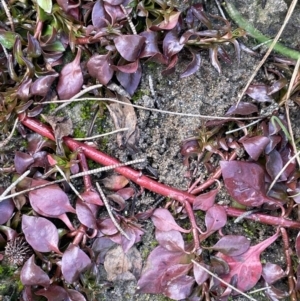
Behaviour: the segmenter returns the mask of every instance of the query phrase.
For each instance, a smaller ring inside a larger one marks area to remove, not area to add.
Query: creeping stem
[[[194,236],[196,239],[195,246],[197,246],[199,240],[195,232],[196,226],[191,206],[196,199],[196,196],[169,186],[165,185],[143,175],[139,172],[129,167],[124,166],[124,167],[115,168],[117,172],[123,175],[137,184],[153,192],[169,197],[178,201],[185,206],[190,218],[193,222],[192,227]],[[71,150],[81,149],[84,154],[89,158],[103,165],[107,166],[121,163],[116,159],[111,157],[106,154],[87,145],[74,140],[69,137],[65,137],[64,141]],[[250,215],[244,218],[267,224],[277,226],[281,226],[287,228],[300,229],[300,222],[287,219],[283,217],[279,217],[256,213]],[[19,117],[20,122],[25,126],[45,137],[52,140],[55,139],[51,128],[42,123],[37,120],[28,117],[24,114],[20,114]],[[244,213],[245,211],[230,207],[225,207],[227,215],[233,217],[238,217]],[[186,205],[190,202],[190,206]]]

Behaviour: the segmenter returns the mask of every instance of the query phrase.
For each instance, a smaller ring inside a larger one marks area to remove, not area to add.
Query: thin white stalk
[[[130,161],[109,166],[101,167],[96,169],[90,170],[72,175],[71,174],[70,179],[72,179],[80,177],[87,175],[95,174],[103,171],[107,171],[112,169],[138,163],[144,162],[147,159],[135,159],[137,160]],[[65,179],[60,179],[54,181],[37,186],[26,189],[7,196],[1,195],[0,198],[0,202],[4,200],[5,199],[14,197],[28,192],[42,188],[56,184],[60,183],[65,181]],[[6,189],[9,191],[8,189],[12,189],[10,187]],[[16,184],[12,187],[13,188]]]
[[[106,136],[121,132],[126,131],[129,129],[127,128],[123,128],[116,130],[106,133],[102,134],[89,137],[79,138],[72,138],[77,141],[82,141],[91,140]]]
[[[192,117],[206,119],[225,120],[229,119],[234,120],[254,120],[261,119],[261,117],[242,117],[244,118],[230,117],[226,116],[226,117],[213,116],[209,115],[194,114],[184,113],[175,112],[150,108],[134,104],[128,103],[111,98],[106,98],[88,97],[84,97],[82,98],[72,99],[72,102],[89,101],[108,101],[130,106],[140,109],[166,114],[185,117]],[[43,102],[43,104],[54,103],[70,103],[70,100],[57,100],[55,101]]]
[[[98,182],[96,182],[96,186],[99,193],[106,208],[111,219],[113,223],[122,235],[126,237],[129,241],[130,239],[128,235],[127,235],[118,223],[115,218],[112,212],[109,204],[108,201]]]
[[[215,0],[215,2],[222,17],[226,20],[227,20],[227,19],[224,13],[220,4],[218,0]]]
[[[255,77],[257,73],[265,62],[268,57],[272,51],[274,47],[278,41],[291,16],[293,12],[298,1],[297,0],[293,0],[288,10],[287,14],[283,23],[281,27],[273,41],[269,47],[268,51],[266,53],[255,69],[244,88],[241,94],[239,95],[238,100],[236,105],[238,106],[238,105],[243,97],[248,88]]]
[[[292,161],[300,155],[300,151],[298,151],[294,156],[290,158],[286,164],[285,164],[281,170],[274,179],[270,185],[268,190],[267,193],[268,194],[275,184],[285,170]]]
[[[5,0],[1,0],[1,4],[2,4],[4,10],[9,22],[11,29],[12,33],[13,32],[15,31],[13,19],[10,12]]]
[[[248,294],[253,294],[259,292],[264,291],[270,288],[270,286],[268,286],[258,289],[248,292]]]
[[[257,119],[259,120],[256,120],[244,126],[240,127],[236,129],[225,132],[226,135],[233,133],[238,131],[249,127],[256,124],[257,123],[261,121],[261,119]]]
[[[253,52],[254,51],[267,44],[271,42],[273,40],[271,39],[269,40],[268,40],[257,45],[253,47],[252,48]]]
[[[73,191],[76,195],[78,197],[84,202],[85,202],[83,198],[82,198],[80,194],[71,182],[69,181],[68,180],[65,174],[61,168],[57,165],[55,165],[55,166],[58,171],[62,176],[66,182],[68,182],[69,185]]]
[[[289,112],[288,100],[289,100],[291,94],[295,81],[298,74],[300,63],[300,59],[299,57],[295,66],[290,83],[288,89],[285,99],[286,99],[285,106],[286,113],[287,119],[288,128],[291,139],[291,143],[293,148],[294,153],[298,152],[297,151],[297,148],[295,143],[294,136],[290,119]],[[300,160],[299,156],[296,157],[298,163],[299,169],[300,167]]]
[[[130,27],[133,34],[136,35],[137,35],[137,32],[135,27],[132,21],[130,16],[129,16],[127,11],[125,7],[121,4],[120,7],[125,15]]]
[[[0,199],[3,200],[8,198],[11,197],[6,195],[12,190],[10,189],[12,189],[27,176],[30,172],[30,170],[27,170],[26,172],[22,174],[19,178],[17,178],[15,182],[14,182],[1,194]]]
[[[257,300],[246,294],[240,290],[236,288],[230,284],[223,280],[213,273],[204,267],[194,260],[190,260],[210,275],[229,287],[233,290],[247,298],[249,300],[253,301],[257,301]]]
[[[148,80],[149,78],[149,86],[150,92],[152,96],[153,97],[157,96],[156,95],[154,88],[152,76],[150,74]]]
[[[92,86],[91,86],[84,89],[75,95],[70,99],[66,101],[64,101],[65,103],[58,107],[53,111],[52,115],[56,114],[58,111],[62,109],[70,103],[74,101],[73,100],[78,98],[86,93],[95,89],[100,88],[104,85],[100,84],[97,84]],[[58,103],[55,101],[51,101],[49,102],[44,102],[47,103]]]
[[[16,119],[10,134],[9,135],[6,139],[1,142],[0,143],[0,148],[1,148],[8,144],[11,139],[13,136],[13,135],[18,123],[18,119]]]

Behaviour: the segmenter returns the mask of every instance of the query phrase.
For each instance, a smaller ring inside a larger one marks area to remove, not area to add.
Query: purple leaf
[[[134,62],[138,59],[146,39],[145,37],[136,35],[121,35],[114,39],[114,42],[117,49],[121,56],[125,59],[130,62]]]
[[[300,257],[300,232],[298,232],[295,244],[296,253],[299,260]]]
[[[176,54],[181,51],[184,46],[184,44],[181,44],[179,40],[175,31],[173,30],[169,32],[168,32],[163,41],[163,52],[166,57],[170,59],[170,58]]]
[[[250,85],[247,90],[246,93],[248,95],[253,99],[259,102],[272,102],[273,100],[273,98],[272,97],[268,95],[268,86],[267,86],[264,84],[257,84],[255,85]]]
[[[123,0],[104,0],[102,1],[106,2],[111,5],[119,5],[123,3],[125,1]]]
[[[151,218],[156,228],[162,231],[167,231],[176,230],[185,233],[189,233],[190,231],[191,230],[186,230],[182,228],[175,222],[174,218],[171,214],[167,209],[159,208],[155,210]]]
[[[48,301],[68,300],[69,300],[68,294],[66,290],[63,287],[55,285],[51,285],[49,288],[40,290],[35,292],[36,295],[40,295],[46,297]]]
[[[15,153],[14,162],[17,173],[21,174],[25,172],[28,168],[34,161],[33,157],[30,155],[22,152],[16,151]]]
[[[75,290],[71,289],[67,289],[67,292],[69,297],[68,301],[86,301],[85,297],[82,294]]]
[[[104,3],[104,7],[106,12],[110,17],[111,21],[110,24],[114,24],[119,21],[125,19],[126,17],[123,11],[119,5],[112,5],[106,1]],[[125,8],[128,14],[130,11],[130,9],[127,9]],[[123,0],[124,7],[126,7],[126,4]]]
[[[137,71],[134,73],[126,73],[119,71],[116,74],[116,76],[118,80],[120,83],[130,95],[133,95],[137,88],[140,82],[142,70],[139,62]]]
[[[222,279],[230,284],[231,279],[236,275],[237,277],[237,288],[244,292],[254,287],[260,278],[262,273],[262,265],[260,261],[260,254],[270,245],[278,238],[279,234],[277,233],[257,245],[251,247],[244,253],[238,256],[233,256],[231,257],[218,252],[217,256],[228,262],[230,269],[230,273],[222,276]]]
[[[32,155],[40,151],[44,148],[49,148],[53,150],[56,150],[56,147],[54,142],[47,139],[36,133],[35,133],[27,136],[27,138],[28,144],[27,149],[30,155]]]
[[[224,207],[223,207],[219,205],[214,205],[214,206],[208,209],[205,216],[205,222],[207,230],[207,232],[216,231],[222,228],[226,223],[227,219],[227,215],[225,210]]]
[[[145,45],[140,55],[140,58],[149,57],[151,57],[155,55],[160,53],[158,46],[158,36],[157,32],[149,31],[145,31],[141,33],[140,32],[140,36],[145,37]]]
[[[161,285],[163,289],[162,293],[168,297],[176,300],[180,300],[185,299],[191,294],[192,288],[196,280],[192,277],[187,275],[190,269],[192,268],[192,264],[178,264],[170,267],[166,270],[161,279]]]
[[[32,79],[25,79],[27,80],[23,80],[21,84],[19,86],[16,93],[17,97],[21,99],[19,100],[28,100],[30,96],[30,87],[32,83]]]
[[[194,16],[200,21],[209,29],[213,28],[211,23],[208,19],[204,11],[203,5],[201,4],[194,4],[193,6],[192,4],[191,11],[192,11]]]
[[[121,211],[125,209],[126,205],[126,203],[124,199],[119,195],[115,193],[116,194],[111,194],[107,196],[108,199],[112,201],[118,205],[117,210]]]
[[[89,228],[93,229],[97,229],[96,219],[95,216],[95,212],[92,212],[88,205],[81,201],[83,200],[79,199],[78,199],[76,203],[76,211],[78,219],[82,224]]]
[[[106,2],[111,5],[119,5],[123,3],[125,1],[123,0],[104,0],[102,1]]]
[[[62,273],[66,281],[67,282],[71,284],[72,283],[77,280],[80,274],[81,273],[91,264],[91,260],[90,259],[78,246],[71,244],[70,244],[68,248],[64,253],[62,259]]]
[[[35,264],[34,259],[34,255],[32,255],[25,263],[21,271],[20,278],[21,281],[23,285],[28,286],[33,286],[38,285],[42,286],[46,288],[50,286],[50,281],[49,277],[40,267]]]
[[[139,61],[137,60],[131,63],[127,64],[122,64],[124,60],[122,58],[117,65],[112,66],[113,69],[117,71],[120,71],[124,73],[135,73],[137,70],[139,65]]]
[[[67,212],[77,213],[76,211],[71,205],[68,197],[64,191],[57,185],[51,185],[46,187],[35,190],[29,192],[29,197],[30,203],[34,210],[38,212],[39,214],[51,217],[57,217]],[[36,186],[41,184],[48,183],[48,181],[40,180],[33,180],[32,186]]]
[[[178,231],[173,230],[169,231],[162,231],[158,229],[156,229],[155,234],[156,239],[161,246],[170,251],[184,251],[184,241],[180,232]]]
[[[131,198],[135,193],[134,189],[131,187],[126,187],[128,188],[123,188],[117,191],[116,194],[122,197],[124,201],[125,201]]]
[[[215,199],[220,189],[220,184],[219,187],[216,189],[214,189],[206,193],[201,194],[197,196],[196,197],[194,202],[193,203],[193,210],[199,210],[206,211],[214,205]]]
[[[270,140],[269,138],[263,136],[247,137],[245,136],[239,140],[243,145],[246,151],[253,160],[257,161],[259,157],[265,149],[265,147],[269,144]]]
[[[147,259],[147,262],[142,274],[142,275],[137,284],[139,294],[140,293],[151,293],[153,294],[162,293],[163,291],[161,280],[167,268],[175,265],[181,263],[187,263],[188,259],[188,255],[182,252],[171,252],[160,246],[158,246],[151,252]]]
[[[292,161],[290,160],[294,153],[292,148],[291,145],[287,145],[285,148],[280,151],[280,155],[282,160],[282,164],[285,165],[289,160],[289,163],[287,167],[282,174],[283,176],[287,178],[292,175],[293,172],[294,174],[296,167],[296,159],[292,160]]]
[[[209,269],[209,267],[203,263],[199,263],[197,264],[193,264],[193,273],[196,281],[199,286],[203,284],[209,277],[210,275],[203,269],[199,266],[203,266],[207,269]]]
[[[264,176],[264,172],[262,168],[258,165],[254,163],[235,161],[221,161],[220,164],[225,185],[228,192],[237,202],[243,205],[250,207],[259,206],[268,200],[265,193]]]
[[[234,115],[235,114],[242,115],[244,115],[242,116],[251,114],[259,112],[258,111],[258,109],[256,105],[251,103],[241,102],[238,105],[238,106],[234,104],[234,105],[229,108],[225,115],[228,116]]]
[[[266,169],[272,180],[279,174],[283,167],[283,164],[282,159],[279,152],[275,149],[274,149],[267,155],[266,156]],[[287,179],[284,174],[281,174],[280,178],[276,181],[286,181]]]
[[[107,177],[102,180],[103,185],[108,189],[111,190],[116,191],[125,187],[129,182],[127,178],[121,175],[119,175],[115,174]]]
[[[169,60],[169,62],[167,68],[162,71],[161,74],[164,76],[171,74],[175,71],[175,65],[177,64],[178,60],[178,55],[176,54],[172,56]]]
[[[60,73],[59,79],[57,87],[57,92],[59,96],[60,99],[70,99],[80,91],[83,83],[83,76],[80,65],[81,51],[80,47],[74,60],[70,63],[66,64],[63,68]]]
[[[0,225],[4,224],[11,218],[15,208],[15,206],[13,201],[10,197],[9,199],[6,199],[0,202]],[[3,189],[0,189],[0,195],[2,190]]]
[[[37,39],[28,33],[30,32],[28,30],[27,35],[28,43],[27,52],[27,56],[32,58],[36,58],[40,56],[42,52],[41,49],[40,45]]]
[[[193,58],[191,62],[188,65],[183,73],[181,73],[180,78],[183,78],[191,75],[195,73],[199,70],[201,63],[201,57],[199,53],[196,53],[192,51],[192,54]]]
[[[226,255],[233,256],[237,256],[242,254],[248,250],[250,246],[250,240],[243,236],[233,235],[226,235],[221,238],[214,246],[207,248],[210,249],[215,250],[220,252]]]
[[[105,17],[105,12],[102,0],[97,0],[94,5],[93,7],[92,14],[92,22],[94,26],[94,27],[99,28],[99,29],[107,26],[107,23],[105,22],[106,16]]]
[[[136,240],[136,236],[134,230],[130,227],[127,225],[124,227],[123,225],[123,229],[125,233],[126,233],[129,238],[128,240],[123,234],[121,237],[121,245],[124,252],[125,253],[127,253],[129,250],[134,244]]]
[[[105,256],[108,250],[112,248],[112,247],[116,245],[112,240],[106,237],[98,237],[100,238],[96,238],[94,242],[93,241],[92,250],[97,254],[97,262],[103,264],[105,259]]]
[[[113,75],[114,71],[111,67],[112,63],[109,53],[105,55],[95,55],[90,58],[87,63],[87,68],[90,75],[95,78],[98,79],[101,84],[106,85],[111,79]]]
[[[157,25],[154,25],[149,28],[152,30],[160,31],[163,30],[170,30],[174,28],[178,23],[179,15],[180,17],[180,12],[174,11],[173,11],[169,14],[167,14],[167,16],[162,22]]]
[[[272,85],[267,88],[267,94],[270,95],[271,95],[277,92],[286,86],[288,82],[286,78],[280,78],[280,79],[273,82]]]
[[[114,224],[111,220],[112,219],[108,218],[101,221],[97,221],[99,222],[97,223],[99,231],[100,231],[105,235],[113,235],[117,233],[118,233],[118,231]]]
[[[286,300],[290,294],[288,291],[283,291],[278,289],[271,285],[269,286],[268,286],[265,292],[266,296],[268,296],[269,300],[273,301]]]
[[[51,86],[54,81],[58,76],[58,75],[56,72],[55,74],[43,76],[34,81],[30,88],[30,93],[33,95],[37,95],[44,96],[48,93]]]
[[[84,201],[90,204],[94,204],[99,206],[103,206],[103,203],[98,193],[94,191],[90,190],[88,190],[81,193],[81,197],[85,200]]]
[[[228,263],[224,260],[218,257],[214,256],[210,256],[210,262],[211,266],[210,270],[214,273],[218,275],[227,274],[228,274],[230,270],[229,267]]]
[[[262,272],[262,276],[267,283],[270,284],[271,284],[281,279],[282,278],[287,276],[286,274],[280,266],[276,264],[271,263],[267,262],[263,267]]]
[[[57,228],[48,220],[44,218],[40,217],[35,217],[23,215],[22,218],[22,229],[25,235],[26,240],[31,246],[35,250],[39,252],[48,252],[53,251],[57,253],[61,254],[58,248],[58,244],[59,238]]]
[[[7,241],[9,241],[15,239],[17,236],[17,232],[13,229],[9,227],[1,225],[0,226],[0,232],[4,233],[6,237]]]

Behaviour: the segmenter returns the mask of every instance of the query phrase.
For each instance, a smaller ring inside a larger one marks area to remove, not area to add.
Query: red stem
[[[89,170],[87,162],[86,157],[83,153],[79,151],[78,155],[77,155],[81,168],[82,171],[85,172],[89,171]],[[83,176],[84,185],[85,189],[83,190],[88,191],[94,190],[93,189],[93,187],[90,175],[86,174],[88,175]]]
[[[294,278],[294,272],[293,270],[291,256],[289,238],[287,232],[285,228],[281,227],[280,229],[284,246],[284,251],[286,259],[287,267],[286,273],[288,277],[289,291],[290,297],[290,301],[297,301]]]
[[[287,228],[300,229],[300,222],[294,221],[280,217],[271,216],[263,214],[257,213],[251,213],[253,214],[244,217],[244,218],[265,224],[276,226],[281,226]],[[245,211],[236,208],[230,207],[225,207],[227,215],[233,217],[238,217],[245,213]]]
[[[147,177],[129,167],[118,167],[116,171],[141,186],[155,193],[169,197],[178,201],[184,205],[186,201],[192,204],[196,200],[196,196],[169,186],[165,185]],[[91,159],[105,166],[107,166],[119,163],[119,161],[87,145],[74,140],[69,137],[65,137],[64,141],[71,150],[75,150],[81,148],[84,154]],[[300,222],[288,220],[282,217],[277,217],[260,214],[252,214],[244,218],[260,222],[266,224],[288,228],[300,229]],[[19,118],[22,124],[41,135],[55,141],[51,128],[40,122],[34,119],[27,117],[22,113]],[[244,213],[245,211],[230,207],[226,207],[227,216],[238,217]]]

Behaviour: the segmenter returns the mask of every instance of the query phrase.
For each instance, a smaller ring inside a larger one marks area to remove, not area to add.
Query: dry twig
[[[237,104],[238,105],[248,88],[251,83],[255,77],[257,73],[265,62],[268,57],[272,51],[274,47],[278,41],[281,35],[291,16],[297,3],[297,0],[293,0],[293,1],[290,6],[284,21],[281,27],[276,36],[269,47],[268,51],[266,53],[260,62],[255,69],[244,88],[238,99]]]

